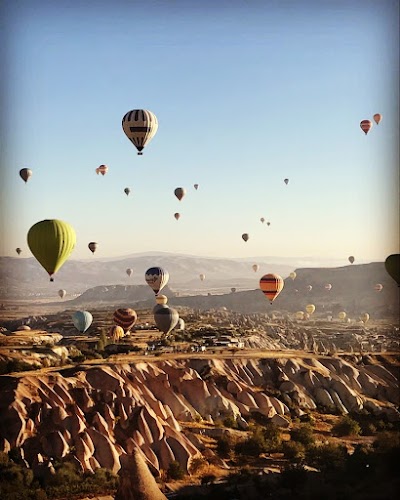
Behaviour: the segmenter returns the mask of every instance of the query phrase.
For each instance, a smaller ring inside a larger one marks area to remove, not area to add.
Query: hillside
[[[376,318],[399,317],[399,290],[394,281],[387,275],[383,263],[372,263],[368,264],[347,266],[336,268],[310,269],[296,269],[297,276],[294,281],[289,278],[285,279],[285,287],[271,307],[259,289],[231,292],[220,295],[210,295],[206,286],[202,295],[188,296],[175,296],[173,285],[162,290],[169,298],[169,305],[206,309],[225,307],[243,313],[279,311],[293,312],[304,309],[307,304],[314,303],[317,309],[315,315],[336,314],[344,309],[349,314],[360,314],[366,311]],[[86,306],[93,304],[108,304],[112,306],[135,303],[135,307],[150,307],[155,304],[153,294],[147,286],[119,286],[107,287],[103,286],[88,290],[79,297],[66,303],[73,305]],[[381,292],[374,291],[375,283],[381,283],[384,287]],[[333,284],[329,292],[324,288],[327,283]],[[313,287],[310,292],[306,289],[310,283]]]
[[[261,269],[256,275],[251,267],[255,261],[248,261],[229,259],[217,259],[168,254],[140,255],[118,260],[68,260],[56,275],[54,283],[50,283],[47,274],[34,258],[0,257],[0,298],[20,299],[38,296],[53,297],[61,287],[66,289],[69,295],[83,292],[91,287],[113,285],[141,285],[145,283],[144,278],[145,271],[151,266],[160,266],[168,270],[170,277],[170,285],[175,291],[186,292],[217,291],[221,293],[229,291],[232,286],[241,289],[250,289],[255,287],[259,273],[276,272],[286,276],[293,270],[293,266],[286,264],[270,264],[258,260]],[[130,279],[126,273],[127,268],[133,268],[133,274]],[[204,273],[207,281],[201,282],[199,278],[200,273]]]

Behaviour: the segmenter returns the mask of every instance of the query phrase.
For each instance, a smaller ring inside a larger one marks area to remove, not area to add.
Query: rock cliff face
[[[74,455],[83,471],[92,471],[101,466],[118,473],[125,455],[135,455],[136,462],[144,461],[155,476],[162,469],[167,470],[171,461],[177,460],[184,469],[189,469],[192,459],[202,454],[201,442],[191,433],[182,431],[181,424],[202,418],[210,422],[228,416],[236,416],[241,429],[246,429],[248,416],[257,411],[280,426],[289,426],[288,416],[323,407],[343,413],[365,409],[376,414],[384,414],[389,420],[398,420],[399,388],[397,376],[381,365],[366,362],[358,364],[333,357],[210,360],[198,359],[145,363],[92,366],[84,365],[39,376],[27,375],[19,378],[7,376],[0,377],[0,449],[7,451],[13,447],[20,447],[23,459],[37,474],[49,467],[50,459]]]

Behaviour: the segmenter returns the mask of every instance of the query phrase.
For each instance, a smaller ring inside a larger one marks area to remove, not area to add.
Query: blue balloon
[[[76,328],[82,333],[83,333],[91,326],[93,319],[93,317],[91,313],[87,311],[76,311],[72,316],[73,323]]]

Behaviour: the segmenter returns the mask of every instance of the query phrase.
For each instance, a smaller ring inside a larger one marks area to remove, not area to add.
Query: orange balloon
[[[265,274],[260,280],[260,288],[271,304],[276,298],[282,290],[284,286],[284,281],[282,277],[276,274]]]
[[[373,118],[376,124],[378,125],[380,123],[382,119],[382,115],[378,113],[377,113],[373,115]]]

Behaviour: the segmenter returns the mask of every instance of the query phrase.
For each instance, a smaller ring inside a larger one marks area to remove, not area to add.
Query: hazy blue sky
[[[239,257],[263,255],[332,257],[345,259],[352,253],[358,261],[382,260],[398,250],[399,185],[398,170],[399,97],[398,84],[398,2],[394,0],[300,1],[229,1],[55,2],[22,0],[3,6],[3,22],[7,25],[0,52],[7,66],[3,79],[2,144],[2,255],[15,255],[17,245],[29,256],[25,234],[34,223],[47,218],[59,218],[74,225],[78,243],[72,258],[92,257],[86,245],[91,241],[99,242],[98,257],[119,256],[136,252],[165,251],[214,256]],[[141,158],[121,130],[121,119],[127,111],[137,108],[149,109],[159,117],[159,131]],[[365,137],[359,126],[360,121],[380,112],[384,120]],[[26,186],[17,173],[26,166],[35,173]],[[178,185],[187,188],[187,196],[179,202],[172,193]],[[97,176],[94,169],[104,163],[110,167],[107,176]],[[240,237],[245,231],[251,236],[247,244]],[[122,190],[127,186],[133,191],[128,198]],[[261,216],[272,223],[269,227],[259,221]],[[174,220],[174,212],[181,212],[181,220]]]

